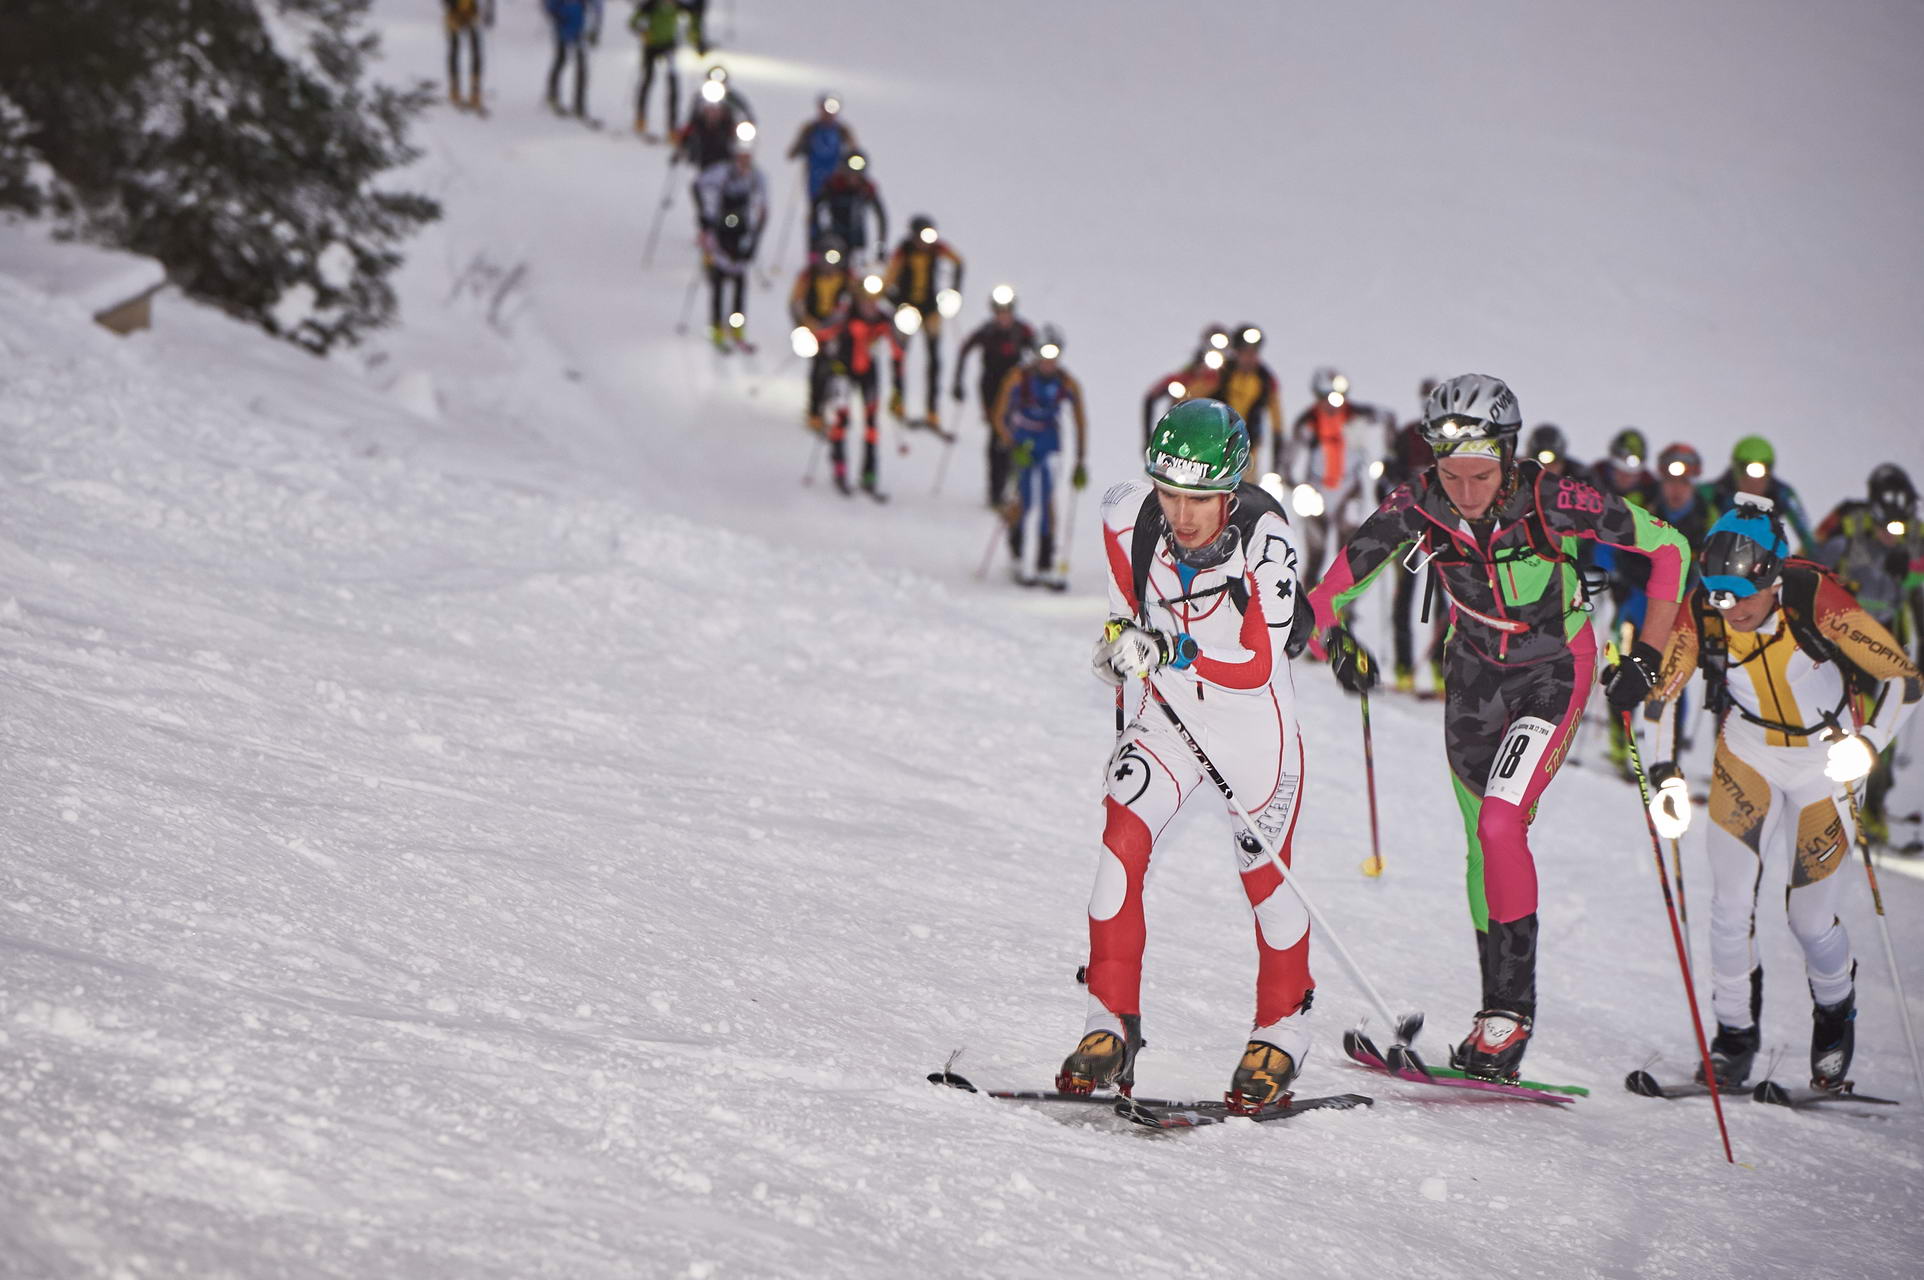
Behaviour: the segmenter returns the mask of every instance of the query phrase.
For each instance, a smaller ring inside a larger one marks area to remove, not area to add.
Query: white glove
[[[1097,675],[1111,685],[1119,685],[1128,677],[1145,678],[1168,662],[1172,646],[1168,638],[1160,633],[1146,630],[1127,620],[1112,619],[1106,626],[1092,656],[1092,665]]]
[[[1653,828],[1662,839],[1677,840],[1688,830],[1692,817],[1692,804],[1685,781],[1674,765],[1660,765],[1652,772],[1661,779],[1650,800],[1649,811]]]
[[[1829,748],[1825,769],[1826,777],[1841,784],[1855,783],[1868,775],[1876,762],[1877,752],[1863,735],[1854,733],[1833,740]]]

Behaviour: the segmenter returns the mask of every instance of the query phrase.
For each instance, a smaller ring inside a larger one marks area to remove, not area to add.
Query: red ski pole
[[[1650,793],[1648,781],[1637,745],[1632,711],[1626,710],[1620,713],[1629,755],[1642,802],[1655,860],[1704,1071],[1727,1161],[1735,1164],[1721,1103],[1721,1099],[1696,998],[1684,939],[1661,846],[1661,839],[1650,816]]]

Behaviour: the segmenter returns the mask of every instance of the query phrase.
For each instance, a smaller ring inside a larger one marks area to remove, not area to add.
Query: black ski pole
[[[1684,939],[1661,847],[1661,840],[1650,812],[1650,792],[1648,780],[1636,742],[1632,711],[1624,710],[1620,715],[1634,776],[1638,786],[1675,947],[1703,1067],[1727,1161],[1735,1164],[1721,1103],[1721,1098],[1696,998]]]
[[[647,241],[642,262],[644,268],[652,266],[665,217],[673,199],[676,170],[675,162],[671,161],[668,169],[663,191]]]

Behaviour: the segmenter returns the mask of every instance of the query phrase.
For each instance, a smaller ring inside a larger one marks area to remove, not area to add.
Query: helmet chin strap
[[[1225,495],[1222,522],[1216,536],[1194,548],[1184,547],[1176,537],[1173,528],[1167,530],[1167,536],[1173,558],[1193,569],[1209,569],[1224,563],[1232,553],[1238,541],[1238,535],[1231,518],[1236,505],[1236,496],[1232,493]]]

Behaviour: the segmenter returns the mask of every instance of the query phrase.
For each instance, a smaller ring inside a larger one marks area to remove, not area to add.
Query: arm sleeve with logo
[[[1821,631],[1850,663],[1883,685],[1860,732],[1880,751],[1890,744],[1902,723],[1924,697],[1924,678],[1885,628],[1870,617],[1850,594],[1827,577],[1819,585],[1815,602],[1816,621]]]
[[[1683,600],[1692,553],[1682,533],[1635,504],[1578,479],[1544,474],[1538,480],[1538,505],[1547,530],[1554,535],[1572,535],[1647,557],[1652,565],[1646,588],[1649,599],[1676,602]]]

